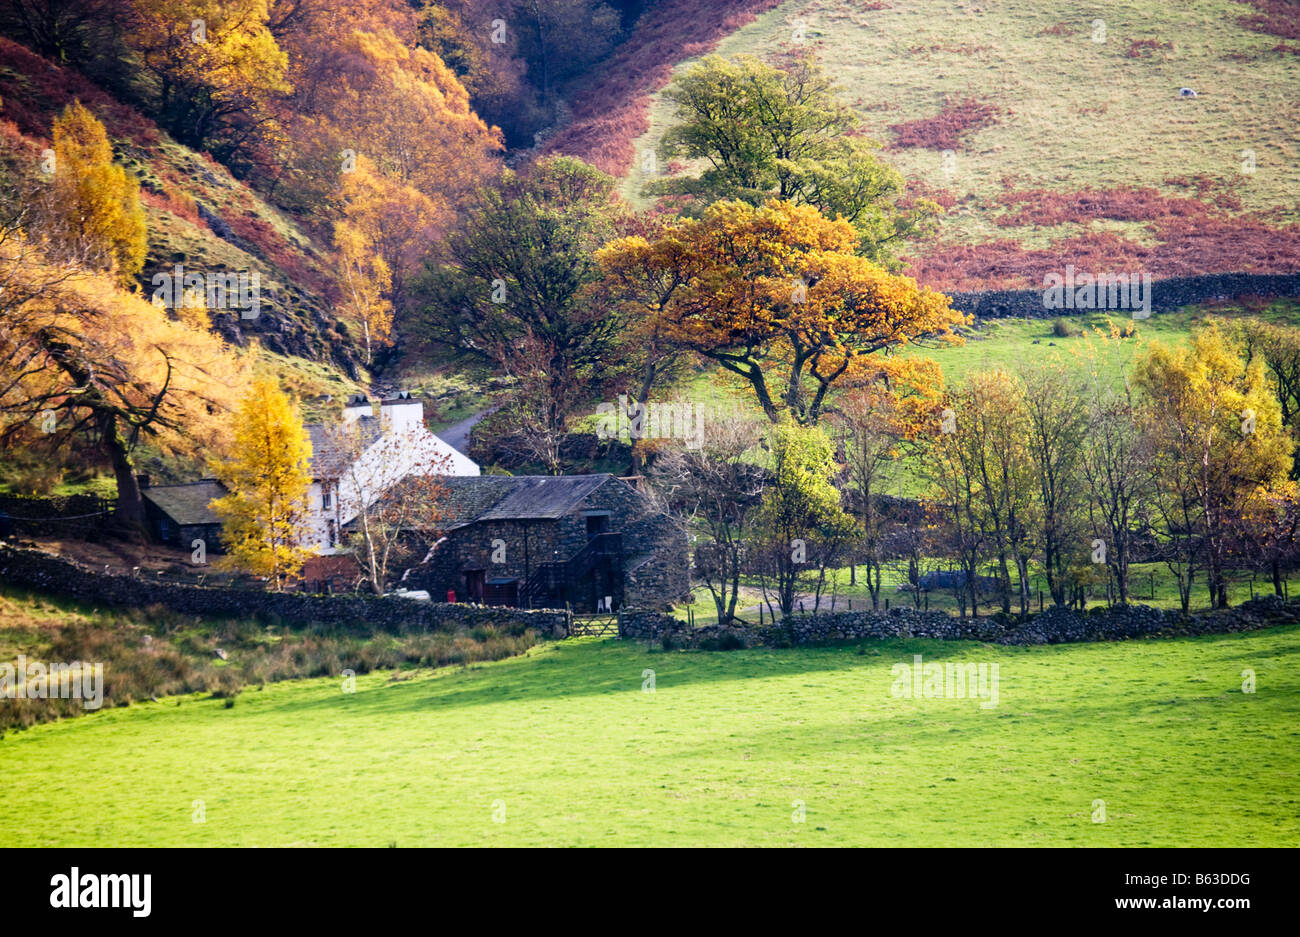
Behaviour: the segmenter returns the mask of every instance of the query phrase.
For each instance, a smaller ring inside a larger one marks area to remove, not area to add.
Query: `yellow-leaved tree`
[[[342,295],[341,310],[360,325],[365,341],[367,364],[371,364],[374,346],[388,344],[393,321],[394,263],[401,272],[405,270],[414,245],[427,243],[420,234],[428,232],[426,211],[431,213],[432,205],[419,193],[376,174],[370,161],[363,156],[356,170],[343,184],[345,199],[342,218],[335,223],[334,240],[338,252]]]
[[[140,203],[138,182],[113,161],[113,151],[103,124],[79,102],[72,103],[53,123],[53,142],[55,169],[51,200],[51,242],[68,259],[79,259],[94,268],[113,271],[120,282],[127,285],[144,266],[147,249],[146,216]]]
[[[311,441],[295,408],[273,379],[258,379],[240,404],[233,425],[233,459],[212,465],[214,473],[231,493],[210,503],[223,524],[222,540],[228,552],[221,565],[267,578],[278,592],[299,573],[306,558],[314,551],[306,545],[310,533],[306,524],[312,452]]]
[[[270,124],[269,106],[274,96],[291,90],[285,77],[289,60],[269,28],[271,0],[132,0],[135,20],[125,39],[143,64],[141,85],[147,94],[153,94],[159,122],[182,142],[196,146],[215,144],[219,152],[238,150],[244,139]]]
[[[1227,607],[1227,573],[1236,556],[1241,520],[1256,511],[1252,501],[1286,481],[1295,444],[1282,425],[1281,407],[1260,360],[1247,364],[1240,350],[1215,323],[1198,331],[1188,346],[1180,349],[1155,342],[1135,367],[1135,384],[1142,394],[1142,417],[1151,453],[1152,479],[1166,562],[1177,577],[1182,608],[1189,611],[1190,591],[1197,573],[1203,570],[1212,606]]]
[[[117,518],[123,527],[140,528],[144,523],[143,504],[132,455],[145,439],[164,455],[189,459],[223,445],[226,415],[235,405],[235,388],[243,384],[246,358],[207,328],[202,312],[173,320],[166,310],[118,287],[108,275],[49,258],[41,247],[17,231],[0,240],[0,436],[0,448],[34,433],[51,446],[110,463],[118,487]]]

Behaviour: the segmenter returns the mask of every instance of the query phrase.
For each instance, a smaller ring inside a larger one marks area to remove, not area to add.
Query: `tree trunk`
[[[114,518],[117,525],[135,532],[146,533],[146,527],[142,495],[126,441],[122,434],[115,415],[109,414],[104,417],[102,427],[104,444],[109,453],[116,481],[117,491],[117,500]]]

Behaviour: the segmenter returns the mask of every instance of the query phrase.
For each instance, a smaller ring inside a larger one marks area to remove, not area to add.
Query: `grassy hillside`
[[[811,50],[841,86],[871,135],[885,144],[884,157],[950,210],[939,238],[921,250],[914,271],[932,285],[953,289],[1038,285],[1042,270],[1073,261],[1081,268],[1130,265],[1160,275],[1236,270],[1278,271],[1300,268],[1300,212],[1295,197],[1300,181],[1294,132],[1300,48],[1247,23],[1255,8],[1232,0],[1199,0],[1175,5],[1139,0],[1066,10],[1048,0],[1009,0],[936,6],[919,0],[860,3],[843,0],[790,0],[719,42],[717,53],[768,56],[786,50]],[[650,130],[636,142],[637,153],[654,147],[672,118],[667,103],[657,94],[650,109]],[[626,178],[624,194],[635,199],[647,179],[636,166]],[[1248,149],[1253,155],[1253,172],[1242,171]],[[1194,88],[1197,98],[1179,98],[1181,87]]]
[[[259,273],[262,309],[257,319],[241,319],[239,309],[210,310],[214,329],[242,346],[253,337],[289,370],[299,370],[303,391],[314,395],[337,392],[363,377],[358,350],[348,325],[331,315],[335,279],[328,253],[304,219],[292,218],[212,159],[179,144],[137,111],[119,102],[72,70],[59,67],[11,40],[0,38],[0,159],[38,161],[49,140],[53,119],[71,102],[78,99],[106,125],[117,159],[139,180],[149,231],[149,253],[138,283],[147,296],[153,292],[153,275],[172,272],[181,263],[187,273]],[[314,376],[292,359],[304,359],[319,366]]]
[[[197,694],[190,698],[230,699],[243,688],[278,681],[337,674],[348,668],[358,673],[400,666],[436,667],[505,657],[522,652],[539,640],[535,632],[511,633],[490,626],[458,631],[400,635],[364,632],[355,628],[316,626],[289,628],[278,622],[204,618],[174,613],[160,607],[125,610],[104,610],[7,586],[0,588],[0,662],[14,661],[20,654],[32,661],[92,661],[104,663],[104,706],[121,706],[166,695]],[[0,699],[0,738],[6,729],[85,713],[78,701]]]
[[[170,699],[27,730],[0,741],[7,781],[0,793],[0,817],[14,845],[842,845],[1294,846],[1299,844],[1300,677],[1285,663],[1300,651],[1300,630],[1291,627],[1246,635],[1031,648],[898,640],[853,647],[723,653],[657,652],[612,640],[581,639],[535,648],[524,657],[442,673],[370,674],[347,695],[336,678],[273,685],[241,694],[230,709],[221,701]],[[986,710],[974,699],[901,699],[891,696],[891,665],[924,660],[999,664],[999,704]],[[1242,693],[1242,670],[1257,674],[1258,693]],[[1097,800],[1105,800],[1106,823],[1092,822]],[[647,670],[654,670],[655,693],[642,692]],[[807,822],[795,823],[796,801],[804,804]]]

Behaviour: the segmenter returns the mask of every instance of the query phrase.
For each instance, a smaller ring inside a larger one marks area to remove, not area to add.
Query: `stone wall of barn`
[[[609,512],[609,532],[622,534],[625,558],[649,556],[648,560],[626,576],[623,603],[662,607],[689,595],[689,565],[685,534],[665,516],[658,514],[644,496],[623,481],[611,480],[592,492],[565,515],[555,520],[477,522],[450,532],[429,563],[412,571],[405,585],[428,590],[436,599],[444,596],[450,587],[461,598],[465,592],[464,571],[484,569],[486,578],[515,578],[524,584],[527,574],[543,564],[568,560],[588,545],[587,516],[592,513]],[[500,539],[503,550],[493,546]]]

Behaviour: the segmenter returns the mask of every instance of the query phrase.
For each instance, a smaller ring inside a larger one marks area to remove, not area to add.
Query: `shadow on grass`
[[[878,677],[896,663],[911,664],[914,655],[921,654],[926,662],[1000,662],[1003,682],[1015,676],[1007,668],[1023,658],[1038,661],[1069,655],[1077,660],[1097,653],[1100,683],[1110,680],[1126,685],[1143,676],[1130,673],[1106,677],[1106,668],[1139,663],[1133,659],[1158,652],[1166,641],[1040,645],[1028,647],[919,639],[893,639],[785,649],[757,649],[722,652],[647,650],[645,645],[611,639],[576,639],[543,646],[540,650],[521,657],[436,672],[430,679],[424,671],[409,682],[401,681],[353,695],[286,701],[276,707],[299,711],[328,710],[344,705],[348,710],[375,713],[464,708],[521,699],[543,703],[579,697],[599,697],[623,693],[640,693],[645,670],[653,670],[659,689],[870,669]],[[1300,643],[1239,654],[1234,646],[1244,635],[1217,635],[1175,639],[1204,645],[1207,653],[1200,665],[1208,665],[1216,655],[1236,677],[1228,661],[1239,659],[1262,661],[1280,654],[1300,653]],[[1284,626],[1250,634],[1254,635],[1278,634],[1296,626]],[[1126,659],[1116,662],[1112,652],[1123,649]],[[1215,655],[1216,646],[1222,644],[1229,653]]]

